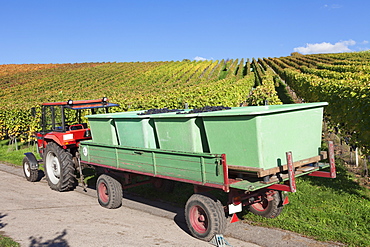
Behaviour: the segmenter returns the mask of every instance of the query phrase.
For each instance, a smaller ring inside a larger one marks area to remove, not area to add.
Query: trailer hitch
[[[86,187],[87,189],[87,184],[85,182],[85,178],[82,170],[82,166],[81,161],[79,153],[77,157],[76,157],[77,159],[78,167],[80,175],[80,181],[82,184],[84,193],[85,192],[87,192]]]
[[[311,172],[313,173],[307,174],[310,176],[321,177],[332,178],[336,178],[336,171],[334,153],[334,145],[332,141],[329,141],[328,146],[329,146],[328,153],[329,158],[330,170],[329,172],[317,171]]]

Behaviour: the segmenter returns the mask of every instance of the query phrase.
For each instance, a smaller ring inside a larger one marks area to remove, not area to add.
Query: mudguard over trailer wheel
[[[122,187],[121,183],[114,178],[108,175],[104,174],[101,174],[98,179],[96,185],[97,191],[98,201],[100,205],[106,208],[112,209],[119,208],[122,204],[122,196],[123,194]]]
[[[219,200],[200,194],[193,194],[188,200],[185,207],[185,217],[187,225],[192,235],[197,238],[205,241],[209,241],[217,234],[221,234],[225,231],[226,225],[226,218],[223,206]]]
[[[55,143],[51,142],[47,144],[44,157],[45,157],[44,163],[45,165],[45,174],[49,185],[51,189],[62,192],[63,191],[69,191],[75,189],[78,183],[75,175],[75,171],[73,159],[72,154]]]
[[[31,182],[36,182],[38,179],[38,169],[31,169],[31,163],[28,157],[26,155],[23,160],[23,169],[24,175],[27,180]]]
[[[283,196],[281,191],[268,191],[262,196],[260,201],[250,205],[249,207],[249,211],[257,215],[259,215],[268,218],[276,218],[282,212],[283,208]]]

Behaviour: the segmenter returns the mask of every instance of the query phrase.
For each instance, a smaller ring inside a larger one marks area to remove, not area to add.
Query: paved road
[[[12,238],[23,246],[33,246],[37,247],[46,246],[140,246],[212,246],[211,244],[198,240],[189,235],[183,216],[183,210],[161,202],[148,201],[138,197],[127,195],[121,208],[112,210],[101,207],[98,203],[96,197],[96,191],[89,189],[86,193],[79,186],[75,191],[61,193],[52,191],[44,181],[33,183],[28,182],[23,177],[21,168],[0,164],[0,233]],[[224,238],[233,246],[245,246],[250,247],[267,246],[339,246],[332,244],[317,242],[289,232],[252,226],[241,222],[230,224]]]

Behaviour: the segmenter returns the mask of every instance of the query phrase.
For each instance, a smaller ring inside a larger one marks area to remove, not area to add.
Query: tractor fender
[[[35,170],[36,170],[40,167],[39,166],[38,162],[35,156],[32,152],[26,152],[28,153],[24,153],[24,154],[28,159],[30,163],[30,169]]]
[[[62,137],[63,139],[63,133],[58,133],[52,132],[52,134],[48,133],[49,134],[45,135],[44,140],[47,141],[48,141],[47,139],[54,141],[56,143],[60,146],[64,145],[63,144]]]

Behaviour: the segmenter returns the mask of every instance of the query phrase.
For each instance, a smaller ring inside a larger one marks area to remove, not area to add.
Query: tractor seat
[[[86,127],[82,124],[75,124],[70,126],[69,125],[69,130],[74,130],[83,129]]]

